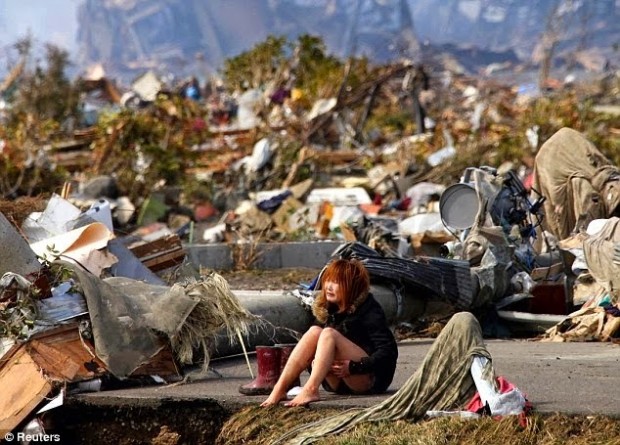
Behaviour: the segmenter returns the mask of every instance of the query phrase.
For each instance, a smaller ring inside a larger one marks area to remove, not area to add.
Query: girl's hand
[[[342,378],[344,378],[350,376],[349,366],[350,360],[343,360],[341,361],[334,361],[334,362],[331,367],[331,373],[337,377]]]

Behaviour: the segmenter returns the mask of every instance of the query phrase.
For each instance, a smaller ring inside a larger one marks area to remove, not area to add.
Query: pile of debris
[[[238,339],[242,343],[256,317],[240,305],[223,278],[215,273],[202,276],[192,273],[178,278],[170,286],[157,274],[181,263],[185,256],[179,237],[166,228],[145,230],[122,238],[115,236],[111,211],[107,201],[98,202],[85,212],[58,195],[53,195],[44,211],[31,213],[17,229],[0,213],[0,230],[6,251],[0,264],[0,385],[3,389],[0,399],[0,429],[8,432],[21,425],[34,413],[40,414],[60,405],[67,394],[104,389],[140,382],[153,384],[177,381],[183,377],[182,366],[201,363],[206,373],[217,334]]]
[[[283,228],[305,217],[304,227],[311,227],[324,236],[336,230],[343,242],[332,257],[354,257],[362,260],[370,272],[372,284],[393,294],[396,307],[388,318],[401,322],[411,313],[402,309],[412,294],[420,301],[439,301],[477,314],[489,335],[503,336],[501,329],[508,327],[510,334],[539,332],[549,341],[616,340],[620,331],[618,273],[619,171],[580,133],[565,127],[544,143],[538,153],[529,190],[513,169],[467,168],[459,182],[448,187],[431,183],[418,183],[408,188],[406,198],[416,211],[410,216],[395,203],[391,212],[380,214],[364,188],[312,188],[309,182],[267,194],[239,220],[225,221],[222,237],[237,223],[236,232],[250,234],[268,230],[274,220]],[[158,384],[182,379],[184,366],[202,363],[206,373],[219,336],[244,348],[257,346],[248,329],[261,317],[231,292],[225,280],[215,272],[203,276],[195,272],[201,265],[187,265],[180,233],[155,220],[122,237],[115,225],[123,217],[119,201],[91,197],[90,206],[83,211],[72,202],[85,203],[86,195],[63,190],[64,196],[52,195],[43,211],[30,213],[17,228],[2,215],[0,227],[8,253],[2,263],[1,303],[0,384],[7,389],[0,398],[0,428],[11,430],[23,424],[36,409],[39,414],[61,403],[65,394],[127,384],[135,378]],[[307,305],[316,291],[317,280],[276,304],[295,306],[294,326],[283,320],[281,328],[299,331],[310,324]],[[568,238],[553,221],[568,221]],[[154,206],[150,204],[141,210],[144,222]],[[267,215],[261,227],[251,213]],[[548,165],[545,156],[565,160]],[[572,162],[581,155],[590,162]],[[54,401],[42,407],[51,396]]]
[[[0,383],[0,430],[14,430],[49,398],[140,378],[157,383],[182,379],[184,365],[202,363],[206,370],[219,336],[245,347],[249,327],[261,315],[242,304],[219,274],[200,275],[200,264],[188,265],[184,247],[198,242],[250,246],[263,241],[335,240],[342,244],[332,255],[360,258],[370,271],[373,285],[380,286],[392,296],[392,320],[415,323],[406,307],[412,293],[420,301],[440,301],[478,315],[489,337],[539,333],[550,341],[617,340],[620,330],[618,219],[620,195],[617,142],[610,137],[620,132],[617,109],[576,108],[581,98],[569,84],[557,95],[459,76],[447,70],[430,71],[430,81],[422,67],[408,62],[376,68],[349,85],[348,72],[334,94],[311,101],[306,92],[275,78],[271,84],[232,93],[213,85],[208,96],[198,94],[192,81],[178,93],[152,72],[140,77],[124,93],[100,71],[88,78],[89,126],[34,140],[23,140],[24,130],[0,133],[3,175],[0,192],[10,199],[46,189],[44,208],[24,216],[21,208],[0,219],[0,228],[7,253],[0,262]],[[294,313],[280,327],[300,332],[311,320],[305,306],[316,291],[316,282],[271,304],[293,305]],[[617,72],[589,96],[605,101],[619,86]]]

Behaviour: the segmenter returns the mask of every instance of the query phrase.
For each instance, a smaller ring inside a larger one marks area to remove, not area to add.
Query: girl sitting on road
[[[316,323],[302,337],[293,350],[271,394],[260,406],[273,406],[287,397],[287,392],[303,371],[311,365],[310,376],[300,392],[285,406],[303,406],[320,399],[319,392],[320,384],[325,390],[341,394],[368,394],[385,392],[391,383],[394,375],[398,353],[397,345],[382,308],[369,291],[370,279],[368,271],[358,259],[338,259],[329,264],[320,276],[320,294],[312,305]]]

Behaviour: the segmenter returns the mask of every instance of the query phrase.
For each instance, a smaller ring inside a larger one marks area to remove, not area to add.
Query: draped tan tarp
[[[614,217],[608,220],[603,227],[597,234],[587,237],[583,242],[584,254],[589,271],[593,278],[610,293],[611,293],[616,301],[620,301],[619,297],[620,293],[620,218]]]
[[[340,433],[362,422],[391,421],[405,419],[413,421],[421,419],[428,410],[449,410],[463,408],[475,393],[476,389],[470,370],[473,357],[477,355],[489,358],[483,376],[488,382],[494,382],[494,372],[491,362],[491,357],[484,344],[480,325],[472,314],[467,312],[461,312],[454,315],[432,345],[420,367],[394,395],[373,407],[362,409],[355,409],[296,428],[280,438],[274,444],[300,445],[311,443],[326,435]]]
[[[558,131],[542,145],[535,159],[534,176],[534,188],[547,198],[544,204],[545,217],[543,223],[543,227],[559,239],[567,238],[577,229],[587,227],[588,223],[594,219],[609,217],[620,203],[620,171],[581,133],[569,128],[563,128]]]
[[[583,308],[568,315],[566,319],[557,325],[548,329],[541,341],[546,342],[575,342],[598,341],[607,341],[611,339],[620,328],[620,317],[616,317],[609,313],[601,306]]]

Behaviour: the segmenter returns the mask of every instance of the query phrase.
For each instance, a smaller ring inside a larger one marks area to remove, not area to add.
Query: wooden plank
[[[153,271],[157,271],[180,264],[182,263],[185,257],[185,251],[180,251],[178,252],[174,252],[167,254],[161,255],[157,257],[143,262],[144,265]]]
[[[176,247],[171,249],[163,251],[151,253],[140,257],[139,258],[143,263],[156,259],[165,255],[169,255],[171,254],[184,256],[185,254],[182,248],[178,247]]]
[[[541,267],[533,269],[530,274],[531,278],[535,281],[546,280],[558,277],[564,271],[564,267],[563,263],[559,262],[552,265],[548,267]]]
[[[39,367],[23,346],[8,360],[2,364],[4,365],[0,371],[0,413],[0,431],[11,431],[30,415],[33,410],[38,406],[53,389],[52,383],[46,379]]]
[[[186,255],[183,249],[181,240],[178,236],[173,234],[161,238],[151,242],[130,247],[131,252],[147,267],[153,271],[157,271],[180,264],[184,260]]]
[[[148,256],[163,252],[167,252],[178,249],[182,249],[182,244],[180,239],[177,235],[171,234],[173,235],[168,235],[148,243],[140,244],[135,246],[131,246],[130,249],[135,256],[141,259]]]
[[[79,324],[75,322],[66,324],[63,325],[59,325],[50,329],[36,333],[30,338],[45,341],[49,338],[51,343],[59,342],[69,338],[74,338],[74,337],[78,331]]]
[[[36,341],[44,345],[35,348],[44,355],[48,354],[57,361],[49,363],[49,359],[43,356],[40,366],[56,378],[68,375],[68,371],[55,369],[59,363],[65,363],[69,367],[77,366],[73,376],[68,379],[72,381],[90,380],[107,372],[105,365],[98,357],[94,356],[95,349],[91,343],[86,340],[82,341],[79,334],[78,325],[74,323],[56,328],[33,336],[32,341]]]
[[[179,370],[176,364],[170,345],[161,340],[163,346],[161,350],[138,368],[130,376],[158,375],[156,376],[164,377],[179,376]]]
[[[32,340],[26,344],[26,349],[34,361],[45,373],[49,377],[54,380],[65,381],[73,381],[80,367],[71,357],[55,348],[45,344],[37,340]]]

